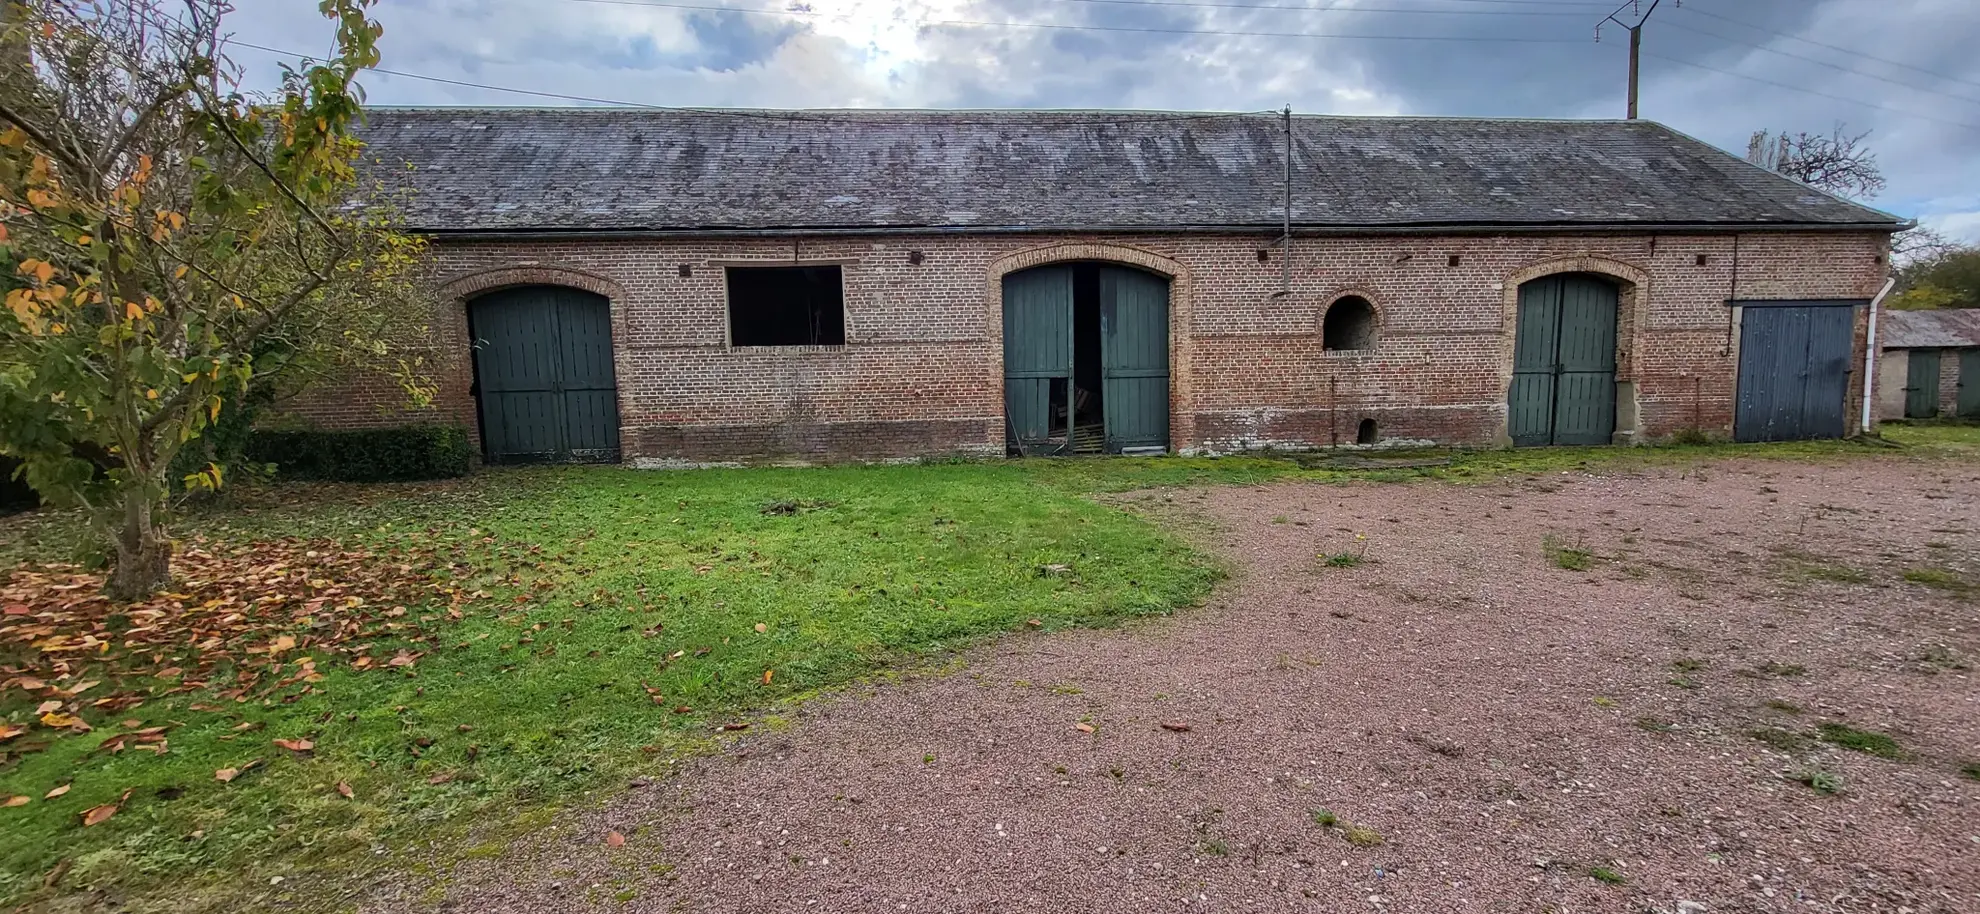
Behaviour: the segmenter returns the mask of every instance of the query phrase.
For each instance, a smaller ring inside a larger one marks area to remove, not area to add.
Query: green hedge
[[[416,425],[363,431],[256,431],[248,441],[245,457],[252,462],[274,464],[278,477],[353,482],[403,481],[459,477],[469,473],[475,451],[466,432],[461,427],[441,425]]]

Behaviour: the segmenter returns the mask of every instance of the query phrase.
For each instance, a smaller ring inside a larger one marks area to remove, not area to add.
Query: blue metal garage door
[[[1853,337],[1855,300],[1799,302],[1749,301],[1732,302],[1742,308],[1735,430],[1735,439],[1745,442],[1840,438],[1846,433],[1846,405]]]

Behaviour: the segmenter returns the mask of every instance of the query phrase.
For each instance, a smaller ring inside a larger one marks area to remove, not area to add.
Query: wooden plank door
[[[1905,414],[1906,418],[1932,418],[1938,415],[1939,409],[1941,354],[1938,349],[1910,349],[1908,357],[1908,369]]]
[[[1608,445],[1613,439],[1615,420],[1615,381],[1618,296],[1612,284],[1579,275],[1562,279],[1552,443],[1559,445]]]
[[[1065,430],[1071,418],[1062,414],[1068,407],[1072,373],[1073,339],[1072,317],[1073,273],[1070,264],[1033,268],[1003,277],[1004,379],[1008,443],[1023,455],[1048,455],[1062,453],[1070,442]]]
[[[1956,403],[1956,415],[1963,418],[1980,418],[1980,348],[1968,348],[1960,351],[1959,359],[1958,392]]]
[[[1801,440],[1842,437],[1847,431],[1846,403],[1849,385],[1854,313],[1850,306],[1820,305],[1748,305],[1741,314],[1734,439],[1746,442]]]
[[[469,312],[484,452],[490,463],[575,460],[611,462],[619,459],[620,442],[609,311],[605,298],[578,290],[553,287],[525,287],[496,292],[472,301]]]
[[[556,309],[548,306],[540,289],[515,289],[497,292],[475,300],[469,312],[475,342],[475,362],[484,448],[490,462],[545,460],[557,459],[565,450],[563,399],[558,389],[560,365]]]
[[[1617,314],[1619,297],[1613,284],[1590,277],[1567,275],[1545,277],[1521,285],[1516,315],[1513,375],[1508,395],[1508,433],[1515,446],[1610,444],[1614,433]]]
[[[1106,266],[1099,269],[1099,296],[1102,363],[1102,402],[1107,452],[1118,453],[1127,448],[1169,447],[1170,418],[1169,383],[1170,376],[1168,280],[1131,268]]]

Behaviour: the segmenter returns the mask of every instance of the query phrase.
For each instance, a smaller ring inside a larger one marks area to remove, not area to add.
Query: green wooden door
[[[1099,270],[1100,315],[1104,416],[1107,452],[1118,453],[1127,448],[1166,448],[1169,444],[1169,377],[1168,280],[1139,270],[1108,266]]]
[[[1940,388],[1941,352],[1936,349],[1910,349],[1908,353],[1908,367],[1906,391],[1905,414],[1906,418],[1932,418],[1938,415]]]
[[[491,463],[560,460],[613,462],[619,459],[619,428],[608,302],[598,295],[558,287],[526,287],[495,292],[475,300],[469,310],[483,446]]]
[[[1980,418],[1980,348],[1969,348],[1960,351],[1956,414],[1963,418]]]
[[[1072,313],[1073,271],[1069,264],[1036,268],[1006,275],[1003,280],[1004,376],[1008,444],[1024,455],[1058,454],[1069,445],[1064,413],[1071,384],[1073,343]]]
[[[1595,278],[1571,275],[1546,277],[1521,286],[1516,318],[1513,376],[1508,396],[1508,432],[1516,446],[1569,445],[1604,445],[1612,441],[1615,419],[1615,358],[1618,298],[1614,285]]]

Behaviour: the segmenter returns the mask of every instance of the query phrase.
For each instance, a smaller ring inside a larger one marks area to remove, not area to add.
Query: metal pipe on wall
[[[1864,377],[1860,429],[1860,434],[1868,434],[1872,425],[1875,370],[1877,359],[1877,329],[1881,303],[1894,288],[1897,279],[1892,275],[1871,301],[1869,308],[1864,367]]]

